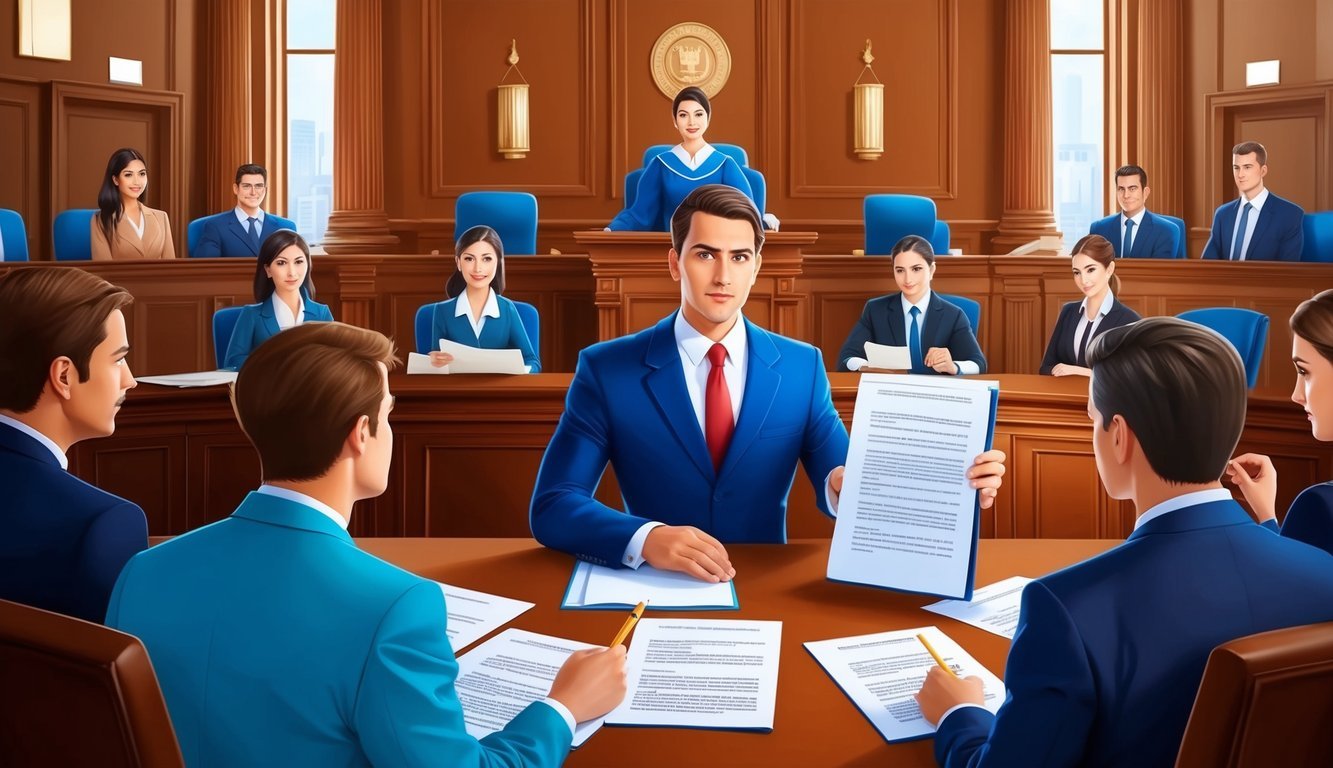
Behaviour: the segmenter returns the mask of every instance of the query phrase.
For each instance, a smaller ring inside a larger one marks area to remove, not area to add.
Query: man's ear
[[[680,282],[680,256],[674,247],[668,251],[668,268],[673,281]]]
[[[1138,448],[1137,438],[1121,414],[1116,414],[1112,419],[1110,428],[1111,434],[1112,450],[1117,464],[1125,465],[1129,463],[1134,453]]]
[[[369,417],[363,414],[357,419],[345,440],[344,447],[344,454],[352,458],[358,458],[365,454],[370,439],[369,424]]]
[[[64,400],[69,400],[71,396],[73,380],[77,373],[70,358],[65,356],[61,356],[54,359],[50,364],[47,383],[58,398]]]

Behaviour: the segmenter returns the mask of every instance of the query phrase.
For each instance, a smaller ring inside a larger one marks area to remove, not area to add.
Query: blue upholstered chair
[[[1269,316],[1248,309],[1229,307],[1218,307],[1191,310],[1178,314],[1178,318],[1199,324],[1218,332],[1238,351],[1244,365],[1248,387],[1253,388],[1256,384],[1268,336]]]
[[[908,235],[917,235],[930,241],[935,236],[936,206],[933,200],[927,197],[895,194],[866,195],[863,205],[866,255],[888,255],[899,240]]]
[[[223,367],[229,343],[240,315],[244,307],[240,306],[220,308],[214,312],[212,324],[212,332],[216,364],[219,369]]]
[[[937,256],[944,255],[949,255],[951,244],[951,235],[949,225],[944,220],[936,220],[932,236],[929,238],[932,248]]]
[[[1333,262],[1333,211],[1305,213],[1303,221],[1303,245],[1301,261],[1306,262]]]
[[[1176,240],[1172,258],[1181,259],[1187,258],[1187,230],[1185,222],[1182,218],[1160,214],[1152,214],[1158,218],[1172,222],[1176,226],[1178,236]]]
[[[7,261],[29,261],[29,252],[26,231],[22,216],[16,211],[9,209],[0,209],[0,242],[3,246],[3,256],[0,260]]]
[[[417,354],[427,354],[437,348],[438,339],[431,339],[432,314],[438,303],[430,303],[419,307],[414,320],[414,335]],[[534,350],[540,355],[540,325],[539,314],[535,306],[525,302],[513,301]]]
[[[202,235],[205,222],[212,216],[205,216],[190,221],[187,227],[187,251],[189,257],[194,257],[198,243]]]
[[[968,320],[974,335],[979,338],[979,329],[981,308],[978,302],[967,297],[955,295],[939,294],[935,294],[940,298],[962,310]]]
[[[98,213],[97,209],[69,209],[57,214],[53,226],[55,260],[91,260],[91,222]]]
[[[538,207],[536,197],[525,192],[482,191],[464,193],[456,200],[454,241],[470,228],[477,225],[488,225],[497,231],[503,243],[506,255],[535,254],[538,223]]]

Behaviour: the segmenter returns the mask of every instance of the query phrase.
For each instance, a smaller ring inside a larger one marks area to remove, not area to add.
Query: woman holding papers
[[[1291,399],[1306,411],[1314,437],[1320,441],[1333,442],[1333,290],[1326,290],[1300,305],[1289,320],[1293,334],[1292,359],[1298,373]],[[1297,496],[1288,510],[1280,530],[1283,536],[1303,541],[1333,553],[1333,482],[1325,482],[1306,489]],[[1274,531],[1279,530],[1275,515],[1277,479],[1273,464],[1267,455],[1247,453],[1233,458],[1226,469],[1229,479],[1238,486],[1260,522]]]
[[[329,306],[312,301],[315,292],[309,246],[299,234],[289,229],[282,229],[271,234],[264,242],[258,255],[254,283],[255,304],[245,306],[238,317],[228,345],[223,368],[236,371],[258,346],[281,331],[309,321],[334,321]]]
[[[1059,376],[1077,375],[1090,376],[1084,356],[1090,340],[1103,332],[1139,320],[1140,316],[1133,310],[1122,304],[1116,297],[1120,290],[1119,280],[1115,273],[1115,252],[1111,242],[1098,235],[1087,235],[1077,242],[1071,255],[1074,284],[1086,297],[1080,302],[1069,302],[1062,307],[1040,368],[1040,374]]]
[[[935,294],[930,287],[936,268],[934,251],[927,239],[909,234],[896,243],[892,250],[894,278],[901,292],[875,298],[868,302],[858,322],[852,329],[839,355],[839,370],[857,371],[869,365],[865,348],[866,342],[908,349],[912,373],[953,375],[985,373],[986,363],[970,324],[962,310]]]
[[[479,225],[466,230],[456,243],[455,255],[456,269],[446,284],[446,294],[451,298],[435,305],[431,323],[432,339],[452,341],[469,346],[487,349],[519,349],[531,374],[540,372],[540,361],[513,302],[501,295],[505,286],[503,245],[497,232],[489,226]],[[442,367],[452,362],[454,356],[442,351],[430,351],[431,365]]]

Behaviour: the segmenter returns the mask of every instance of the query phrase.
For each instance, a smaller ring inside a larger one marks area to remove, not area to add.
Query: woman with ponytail
[[[1115,273],[1115,253],[1111,242],[1098,235],[1086,235],[1075,244],[1071,258],[1074,283],[1084,296],[1083,301],[1066,303],[1061,309],[1054,332],[1051,337],[1040,368],[1040,374],[1060,376],[1091,374],[1084,357],[1089,341],[1099,334],[1116,327],[1124,326],[1140,319],[1138,314],[1121,303],[1116,297],[1120,290],[1119,280]]]

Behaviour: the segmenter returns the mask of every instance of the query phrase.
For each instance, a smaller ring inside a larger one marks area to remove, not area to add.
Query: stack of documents
[[[220,370],[167,375],[147,376],[135,376],[137,382],[185,388],[192,387],[202,387],[234,383],[238,375],[236,371]]]
[[[933,627],[928,627],[806,643],[805,647],[888,742],[927,737],[936,730],[922,715],[914,696],[919,691],[927,673],[937,663],[916,635],[922,633],[949,666],[959,677],[980,676],[984,682],[984,707],[992,712],[997,712],[1006,697],[1002,681],[981,665],[944,633]]]
[[[447,616],[446,634],[455,653],[460,649],[467,646],[535,606],[533,603],[488,594],[446,584],[438,583],[445,597]]]
[[[1016,631],[1020,612],[1022,591],[1033,579],[1023,576],[1015,576],[976,590],[970,601],[946,600],[924,606],[925,610],[949,617],[1012,640]]]
[[[646,601],[649,609],[696,610],[734,610],[739,608],[734,581],[714,583],[705,582],[683,573],[657,570],[646,564],[636,569],[614,569],[578,560],[562,601],[562,608],[624,610],[631,609],[641,601]]]
[[[447,374],[472,373],[524,374],[529,371],[528,366],[524,363],[521,350],[515,349],[486,349],[469,346],[443,339],[439,341],[440,351],[446,352],[453,356],[453,362],[441,367],[436,367],[431,364],[429,356],[415,353],[409,353],[407,370],[408,374]]]
[[[991,447],[998,396],[998,383],[945,376],[902,376],[867,374],[860,378],[843,485],[827,571],[828,579],[967,600],[972,593],[979,526],[978,494],[965,475],[976,456]]]

